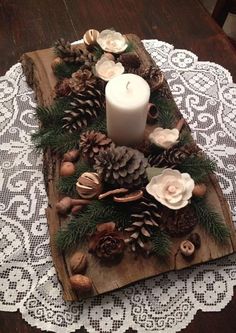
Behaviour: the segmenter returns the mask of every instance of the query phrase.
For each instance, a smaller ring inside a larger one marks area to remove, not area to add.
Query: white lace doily
[[[130,287],[102,296],[74,303],[64,302],[50,254],[48,229],[45,214],[47,201],[42,172],[42,157],[35,152],[30,136],[37,126],[37,121],[34,116],[34,93],[26,84],[21,65],[16,63],[0,80],[0,135],[1,139],[0,200],[0,309],[4,311],[15,311],[19,309],[24,319],[33,326],[59,333],[69,333],[84,325],[88,332],[123,332],[130,327],[141,332],[153,331],[157,332],[174,333],[187,326],[193,318],[198,309],[205,311],[218,311],[225,307],[233,295],[233,287],[236,283],[235,255],[193,268],[177,272],[172,272],[137,283]],[[231,208],[232,214],[236,222],[236,159],[236,88],[229,72],[217,64],[198,61],[197,56],[188,51],[175,49],[169,44],[155,40],[145,40],[145,46],[165,74],[167,78],[178,106],[192,128],[195,139],[211,157],[217,161],[218,168],[217,173],[220,184]]]

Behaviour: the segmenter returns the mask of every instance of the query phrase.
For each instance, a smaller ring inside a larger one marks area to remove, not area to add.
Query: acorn
[[[67,177],[73,175],[75,172],[75,167],[73,163],[71,162],[64,162],[61,164],[60,171],[60,176],[65,177]]]
[[[86,254],[78,251],[79,252],[75,252],[70,259],[70,267],[73,273],[80,273],[85,271],[87,266],[87,258]]]
[[[80,197],[89,199],[93,198],[98,197],[102,190],[102,186],[100,178],[97,173],[89,172],[85,172],[79,177],[77,181],[76,186],[77,191],[80,196]]]
[[[198,197],[202,197],[206,194],[207,188],[205,184],[203,183],[201,184],[197,184],[195,185],[192,193],[193,195]]]
[[[77,160],[78,160],[79,156],[79,150],[75,149],[74,149],[70,151],[69,151],[63,155],[63,161],[66,162],[73,162]]]
[[[83,40],[86,46],[88,46],[95,45],[97,41],[97,39],[99,35],[99,31],[98,31],[94,29],[90,29],[86,31],[83,37]]]
[[[54,58],[51,64],[51,67],[54,72],[56,68],[56,67],[64,62],[63,61],[60,57],[55,57],[57,58]]]
[[[80,293],[84,293],[89,292],[92,288],[92,282],[90,278],[86,276],[80,274],[76,274],[76,275],[71,276],[69,280],[70,280],[71,287],[76,290]]]

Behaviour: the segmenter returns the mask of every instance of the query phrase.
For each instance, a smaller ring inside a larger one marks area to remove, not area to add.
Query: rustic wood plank
[[[213,176],[209,178],[208,199],[222,217],[224,221],[229,227],[231,231],[231,238],[227,245],[221,246],[217,245],[205,232],[200,226],[195,227],[201,237],[203,246],[199,250],[192,261],[186,261],[179,252],[179,244],[185,237],[173,239],[173,245],[172,254],[168,261],[163,262],[152,256],[147,258],[140,256],[136,258],[134,254],[126,250],[122,261],[117,265],[112,267],[101,265],[95,257],[87,253],[89,264],[86,273],[93,281],[93,290],[92,295],[104,293],[124,286],[142,279],[160,274],[168,271],[181,269],[204,262],[222,257],[236,251],[236,236],[227,204],[224,198],[216,178]],[[64,298],[67,300],[75,300],[79,297],[70,289],[70,285],[68,279],[71,274],[68,264],[69,256],[64,257],[58,251],[54,243],[54,238],[55,234],[63,222],[57,214],[55,210],[55,206],[58,200],[59,196],[56,189],[58,178],[59,161],[51,152],[47,152],[45,156],[45,167],[50,169],[46,174],[48,187],[49,205],[47,212],[51,242],[52,254],[57,272],[64,289]],[[22,62],[28,81],[34,87],[39,102],[44,105],[48,105],[52,102],[53,96],[53,91],[56,81],[50,65],[53,58],[52,49],[31,52],[26,54],[22,57]],[[130,34],[126,36],[135,46],[135,51],[145,65],[149,65],[154,62],[143,47],[141,42],[137,36]],[[87,252],[87,247],[84,244],[83,251]]]

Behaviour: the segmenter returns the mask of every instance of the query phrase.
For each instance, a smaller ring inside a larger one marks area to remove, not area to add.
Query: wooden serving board
[[[123,260],[117,265],[113,266],[101,265],[99,261],[93,256],[88,253],[88,268],[85,274],[93,280],[93,290],[91,296],[101,294],[127,285],[136,281],[158,275],[168,271],[181,269],[225,256],[230,254],[236,251],[236,233],[231,218],[229,208],[217,181],[214,175],[209,178],[208,201],[214,206],[216,211],[222,216],[224,223],[228,225],[231,234],[228,244],[223,246],[217,245],[213,239],[209,237],[201,227],[197,226],[194,230],[201,235],[202,244],[201,248],[197,251],[192,261],[186,261],[179,252],[179,244],[185,237],[173,239],[172,253],[166,262],[160,260],[153,256],[148,258],[136,255],[126,250]],[[64,300],[76,301],[80,298],[70,287],[69,278],[71,274],[68,262],[70,254],[65,255],[58,251],[54,241],[56,233],[66,221],[57,214],[55,206],[59,199],[59,194],[57,190],[57,184],[59,177],[59,170],[60,162],[57,156],[49,150],[44,153],[44,174],[49,203],[46,211],[49,228],[51,249],[54,263],[59,279],[62,284],[64,292]],[[38,103],[41,105],[47,106],[52,103],[54,95],[53,91],[56,83],[56,79],[51,68],[51,63],[54,57],[53,49],[45,49],[24,54],[22,57],[22,63],[28,84],[34,89]],[[126,36],[134,44],[134,50],[140,58],[143,64],[148,66],[155,63],[146,51],[138,37],[130,34]],[[174,111],[180,114],[177,105]],[[83,249],[87,253],[86,244]]]

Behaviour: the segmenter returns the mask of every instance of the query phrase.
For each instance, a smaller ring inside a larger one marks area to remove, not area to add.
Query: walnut
[[[84,272],[87,266],[87,258],[85,253],[79,252],[75,252],[70,259],[70,266],[73,273],[79,273]]]

